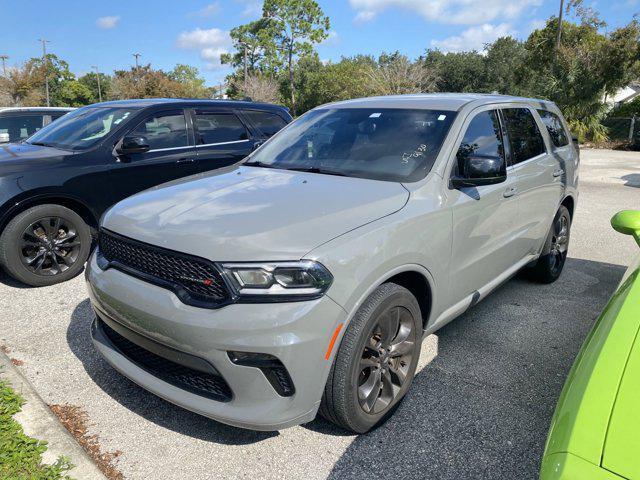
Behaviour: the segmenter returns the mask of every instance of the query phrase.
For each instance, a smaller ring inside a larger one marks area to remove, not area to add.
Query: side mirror
[[[451,183],[455,188],[464,187],[474,187],[501,183],[505,181],[507,177],[506,170],[506,163],[504,157],[481,155],[472,155],[465,157],[459,157],[459,176],[451,178]]]
[[[145,137],[139,136],[126,136],[123,140],[121,145],[118,150],[119,153],[124,154],[130,154],[143,153],[149,151],[150,147]]]
[[[614,229],[620,233],[627,235],[632,235],[640,246],[640,211],[636,210],[625,210],[619,212],[612,217],[611,224]]]

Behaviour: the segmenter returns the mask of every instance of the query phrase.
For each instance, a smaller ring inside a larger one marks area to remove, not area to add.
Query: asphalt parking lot
[[[536,477],[550,420],[561,387],[580,345],[635,254],[640,253],[632,238],[621,236],[610,228],[609,219],[617,210],[640,207],[640,153],[583,150],[579,204],[573,226],[569,257],[563,275],[556,284],[541,286],[516,277],[484,301],[425,341],[418,375],[406,399],[391,420],[366,436],[348,435],[320,419],[309,424],[273,433],[258,433],[229,427],[180,409],[148,393],[117,374],[95,353],[89,337],[91,314],[82,275],[69,282],[48,288],[23,288],[0,273],[0,344],[9,347],[11,356],[24,362],[21,369],[48,404],[74,404],[86,410],[91,422],[90,433],[98,435],[104,451],[122,451],[117,465],[127,479],[289,478],[423,478],[436,479],[459,478],[526,479]]]

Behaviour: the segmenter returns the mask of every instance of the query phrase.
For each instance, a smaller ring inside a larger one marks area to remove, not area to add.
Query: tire
[[[347,328],[329,373],[319,412],[324,418],[345,429],[358,433],[365,433],[389,416],[403,399],[413,380],[421,347],[422,333],[422,320],[420,308],[416,299],[406,288],[393,283],[386,283],[377,288],[361,306]],[[389,339],[397,346],[385,354],[378,348]],[[390,337],[385,339],[384,332],[380,327],[384,323],[389,326]],[[393,333],[394,318],[398,318],[398,329]],[[369,391],[378,398],[374,401],[365,393]],[[381,378],[381,387],[375,388],[377,378]],[[396,354],[407,352],[399,356],[393,356],[393,349]],[[391,312],[395,317],[384,316]],[[397,371],[405,378],[400,382],[400,376]]]
[[[9,222],[0,236],[0,264],[15,279],[25,284],[38,287],[56,284],[70,279],[81,272],[90,252],[92,240],[90,228],[78,214],[62,205],[46,204],[32,207],[18,214]]]
[[[527,273],[530,278],[541,283],[549,284],[555,282],[561,275],[566,260],[570,237],[571,217],[567,207],[561,206],[555,216],[543,248],[542,253],[537,262]]]

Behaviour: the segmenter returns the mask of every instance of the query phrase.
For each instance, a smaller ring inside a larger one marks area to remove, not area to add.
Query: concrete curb
[[[27,379],[18,370],[4,353],[0,350],[0,378],[9,382],[13,390],[21,395],[26,402],[19,413],[13,417],[21,424],[26,435],[47,442],[47,450],[43,455],[43,461],[49,464],[53,463],[59,456],[63,455],[67,457],[75,467],[69,472],[70,476],[79,480],[106,480],[106,478],[87,454],[60,422],[41,398]]]

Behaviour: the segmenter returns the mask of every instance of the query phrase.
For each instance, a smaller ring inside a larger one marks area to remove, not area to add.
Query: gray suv
[[[257,430],[274,430],[311,421],[317,413],[349,430],[366,433],[402,399],[412,383],[423,338],[464,312],[521,269],[537,281],[552,282],[559,277],[566,259],[571,219],[576,205],[579,155],[560,112],[552,102],[494,95],[436,94],[357,99],[318,107],[293,122],[239,164],[156,187],[116,204],[102,218],[99,246],[87,265],[88,290],[97,317],[91,329],[96,348],[115,369],[146,389],[175,404],[224,423]]]

